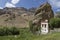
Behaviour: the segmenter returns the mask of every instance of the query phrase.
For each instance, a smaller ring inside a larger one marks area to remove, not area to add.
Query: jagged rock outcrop
[[[49,19],[55,16],[54,15],[54,14],[51,6],[48,2],[44,4],[39,7],[36,11],[35,16],[40,16],[42,20],[43,19]]]
[[[36,21],[36,23],[40,21],[41,20],[47,20],[45,19],[49,20],[54,17],[54,14],[51,6],[48,2],[44,4],[43,4],[38,8],[37,9],[35,14],[33,15],[35,16],[34,21]]]
[[[35,30],[39,28],[40,26],[41,21],[49,20],[47,21],[51,20],[50,19],[54,17],[54,14],[51,6],[48,2],[43,4],[38,8],[37,7],[36,13],[34,15],[35,17],[32,22],[33,27],[37,28]]]

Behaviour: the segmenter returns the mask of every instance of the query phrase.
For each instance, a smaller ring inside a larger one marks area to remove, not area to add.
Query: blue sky
[[[58,11],[60,11],[60,0],[0,0],[0,9],[1,9],[5,7],[23,7],[28,8],[35,7],[39,7],[39,6],[47,1],[51,4],[52,8],[55,12]]]

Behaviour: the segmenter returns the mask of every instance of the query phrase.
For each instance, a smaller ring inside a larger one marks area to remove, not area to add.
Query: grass
[[[4,36],[0,36],[0,40],[60,40],[60,33],[55,33],[44,35],[34,35],[28,30],[30,29],[24,28],[22,29],[21,27],[20,31],[20,35],[14,35]]]

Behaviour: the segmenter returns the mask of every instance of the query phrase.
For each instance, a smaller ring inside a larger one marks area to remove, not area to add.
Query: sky
[[[5,7],[10,7],[8,8],[15,7],[23,7],[27,8],[38,7],[44,3],[48,1],[52,7],[52,8],[54,12],[59,11],[60,11],[60,0],[0,0],[0,9],[3,9]]]

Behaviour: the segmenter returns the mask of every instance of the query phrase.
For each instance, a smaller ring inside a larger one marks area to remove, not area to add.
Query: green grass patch
[[[18,29],[20,30],[20,34],[18,35],[12,35],[4,36],[0,36],[0,40],[60,40],[60,33],[55,33],[44,35],[38,35],[32,34],[28,28],[20,28],[22,29]]]

